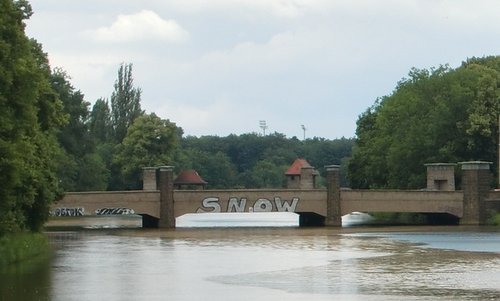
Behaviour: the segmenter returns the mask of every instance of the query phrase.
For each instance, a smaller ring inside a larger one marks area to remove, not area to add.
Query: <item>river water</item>
[[[447,227],[309,228],[286,227],[276,228],[190,228],[173,230],[111,229],[47,232],[54,249],[51,260],[34,264],[29,268],[14,268],[0,273],[0,300],[250,300],[500,300],[500,233],[497,228],[463,227]]]

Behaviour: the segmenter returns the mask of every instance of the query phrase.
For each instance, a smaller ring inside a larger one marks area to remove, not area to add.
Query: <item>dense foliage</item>
[[[412,69],[408,78],[401,80],[392,94],[378,100],[375,105],[362,114],[357,123],[357,138],[349,168],[349,177],[351,185],[356,188],[425,188],[425,163],[446,162],[456,163],[461,161],[476,160],[494,161],[494,170],[498,163],[496,154],[498,142],[498,116],[500,112],[500,57],[471,58],[455,69],[444,66],[429,70]]]
[[[25,35],[23,21],[31,15],[31,9],[28,3],[23,1],[0,0],[0,108],[0,198],[0,235],[23,230],[38,230],[47,218],[50,203],[59,197],[61,192],[57,175],[57,162],[52,158],[59,157],[61,150],[56,139],[56,132],[68,117],[62,111],[63,106],[56,93],[52,88],[50,80],[51,72],[48,61],[39,44]]]
[[[153,166],[160,166],[173,161],[173,152],[178,143],[177,128],[174,123],[160,118],[154,114],[138,116],[128,130],[123,142],[117,145],[113,161],[120,167],[120,174],[122,174],[124,180],[125,188],[132,189],[141,187],[142,167]]]
[[[115,88],[111,96],[111,120],[114,137],[116,142],[121,143],[127,134],[127,130],[131,126],[135,119],[145,113],[141,109],[140,101],[141,99],[141,89],[133,86],[132,64],[121,64],[118,71],[118,77],[115,83],[114,88]]]
[[[177,170],[194,168],[208,182],[210,188],[232,188],[236,187],[255,188],[280,188],[284,186],[286,179],[284,173],[296,158],[305,158],[324,175],[324,165],[340,164],[350,156],[354,140],[344,138],[333,140],[318,138],[308,139],[300,142],[296,137],[286,138],[283,134],[275,133],[264,136],[253,133],[249,134],[231,135],[224,137],[212,136],[194,137],[188,136],[182,140],[176,163]]]
[[[140,89],[133,86],[132,64],[120,64],[111,99],[111,105],[103,98],[97,100],[91,110],[80,91],[76,91],[69,82],[69,78],[63,71],[56,69],[52,75],[52,85],[64,104],[64,111],[70,116],[70,121],[58,132],[58,138],[65,151],[56,159],[60,167],[59,176],[65,191],[72,191],[141,189],[142,167],[173,165],[177,172],[187,169],[195,169],[208,183],[208,188],[271,188],[279,188],[285,185],[284,172],[297,157],[304,157],[321,171],[325,165],[344,163],[351,153],[353,140],[344,138],[333,141],[317,138],[300,141],[295,137],[287,138],[279,133],[263,136],[256,134],[230,135],[226,137],[211,136],[197,137],[183,137],[183,130],[168,120],[162,119],[153,113],[145,114],[141,109]]]

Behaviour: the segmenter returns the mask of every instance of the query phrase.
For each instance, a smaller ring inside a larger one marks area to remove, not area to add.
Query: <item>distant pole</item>
[[[301,127],[303,131],[303,139],[305,142],[306,136],[306,129],[305,125],[302,124]]]
[[[498,176],[498,186],[497,186],[500,190],[500,113],[498,116],[498,172],[497,170]]]
[[[263,136],[267,135],[266,134],[266,129],[268,128],[267,124],[265,120],[260,120],[259,123],[260,128],[263,130]]]

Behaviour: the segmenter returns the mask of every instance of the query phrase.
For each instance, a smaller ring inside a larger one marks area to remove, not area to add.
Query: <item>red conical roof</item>
[[[285,175],[301,175],[301,168],[306,167],[312,168],[312,167],[307,160],[299,158],[297,158],[285,173]]]
[[[185,170],[180,173],[174,181],[174,184],[181,185],[194,185],[192,184],[203,185],[208,183],[202,179],[196,171],[191,169],[192,170]]]

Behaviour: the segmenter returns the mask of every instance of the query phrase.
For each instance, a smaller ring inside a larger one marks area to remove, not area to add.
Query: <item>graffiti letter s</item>
[[[197,208],[199,209],[195,212],[198,213],[206,213],[208,212],[217,213],[221,212],[221,207],[219,203],[219,198],[213,197],[207,197],[209,198],[205,198],[202,202],[202,208]],[[214,208],[211,210],[205,210],[203,208],[207,208]]]

